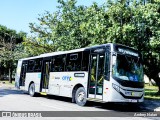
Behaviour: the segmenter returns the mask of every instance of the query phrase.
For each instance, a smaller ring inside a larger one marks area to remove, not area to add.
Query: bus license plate
[[[131,102],[135,102],[134,103],[138,101],[133,99],[132,98]]]

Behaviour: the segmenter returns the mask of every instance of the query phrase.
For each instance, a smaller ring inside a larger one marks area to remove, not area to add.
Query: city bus
[[[144,101],[144,87],[142,57],[141,53],[137,50],[120,44],[109,43],[107,44],[97,45],[95,46],[78,49],[66,51],[61,51],[43,54],[38,56],[21,59],[18,62],[16,73],[15,86],[20,89],[23,88],[28,92],[31,97],[35,96],[38,94],[59,96],[68,97],[72,98],[72,101],[81,106],[85,105],[87,101],[93,101],[105,103],[108,102],[118,102],[139,103]]]

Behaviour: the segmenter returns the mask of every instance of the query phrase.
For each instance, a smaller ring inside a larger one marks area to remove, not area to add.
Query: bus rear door
[[[49,80],[50,70],[51,58],[47,58],[43,59],[42,73],[41,80],[41,90],[39,90],[43,93],[47,93],[48,91]]]
[[[22,64],[21,68],[20,81],[20,86],[25,86],[25,80],[27,69],[27,61],[23,61]]]

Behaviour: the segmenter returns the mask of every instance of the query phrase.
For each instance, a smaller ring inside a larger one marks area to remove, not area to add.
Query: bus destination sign
[[[126,54],[138,57],[139,56],[138,53],[136,53],[132,51],[126,49],[120,48],[118,48],[118,51],[124,54]]]

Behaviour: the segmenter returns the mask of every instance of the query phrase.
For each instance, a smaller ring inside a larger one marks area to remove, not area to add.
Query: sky
[[[53,12],[57,10],[56,6],[58,6],[57,0],[1,0],[0,3],[0,24],[5,26],[8,28],[16,30],[18,32],[23,31],[27,33],[30,33],[29,23],[36,23],[38,22],[37,17],[38,19],[38,14],[42,14],[46,11],[48,11]],[[92,4],[93,2],[97,2],[100,6],[101,5],[106,1],[104,0],[77,0],[77,5],[84,5],[88,6]]]

